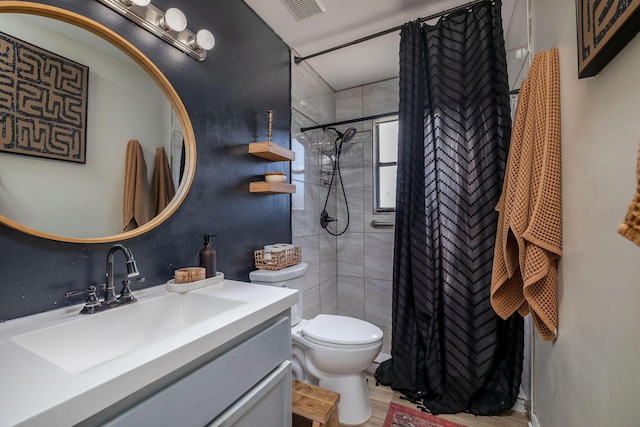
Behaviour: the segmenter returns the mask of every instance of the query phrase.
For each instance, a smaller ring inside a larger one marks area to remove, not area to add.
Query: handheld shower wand
[[[349,225],[350,219],[348,203],[340,170],[340,159],[343,143],[350,141],[358,131],[354,127],[348,129],[343,133],[334,128],[326,128],[325,131],[330,129],[336,131],[337,137],[334,143],[334,153],[335,153],[331,178],[324,206],[320,216],[320,226],[330,234],[335,236],[339,236],[345,233]],[[330,222],[337,222],[337,219],[330,217],[326,210],[327,205],[335,177],[337,171],[338,176],[342,190],[343,196],[345,203],[347,214],[347,221],[344,229],[340,232],[332,232],[327,227]]]

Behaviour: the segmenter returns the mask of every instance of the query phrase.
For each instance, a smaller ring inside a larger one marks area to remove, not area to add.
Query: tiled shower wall
[[[338,313],[366,320],[382,328],[385,333],[383,352],[390,353],[392,290],[393,226],[377,227],[372,226],[372,221],[394,223],[394,214],[374,214],[374,181],[372,119],[347,125],[355,127],[358,131],[356,137],[343,148],[341,167],[351,220],[346,233],[337,238],[337,265]],[[336,93],[336,121],[340,121],[397,112],[399,91],[397,78],[341,91]],[[340,192],[337,199],[338,219],[345,208]]]
[[[349,227],[343,235],[334,237],[321,228],[319,220],[327,195],[332,149],[336,134],[319,130],[300,132],[300,128],[372,115],[398,111],[398,80],[394,79],[334,93],[305,63],[292,68],[292,148],[297,155],[292,167],[291,182],[296,185],[296,194],[292,196],[292,227],[293,243],[302,248],[303,260],[310,265],[305,282],[303,317],[308,318],[320,313],[341,314],[367,320],[379,326],[390,336],[391,316],[391,290],[393,227],[373,228],[370,221],[393,222],[393,215],[373,215],[373,163],[372,124],[371,120],[339,126],[341,132],[352,126],[359,130],[354,139],[344,145],[340,165],[350,216]],[[346,223],[346,209],[341,187],[334,187],[328,199],[327,210],[330,216],[339,220],[329,225],[329,229],[341,231]]]
[[[311,318],[320,313],[338,314],[337,295],[336,238],[325,232],[320,226],[319,220],[327,190],[321,186],[320,161],[320,145],[323,135],[322,130],[300,132],[300,127],[309,127],[319,124],[335,122],[336,100],[335,93],[307,64],[303,63],[298,66],[292,65],[292,104],[291,145],[296,157],[291,168],[291,183],[296,185],[296,192],[292,197],[292,229],[293,243],[302,248],[303,261],[309,265],[306,277],[303,304],[303,317]]]

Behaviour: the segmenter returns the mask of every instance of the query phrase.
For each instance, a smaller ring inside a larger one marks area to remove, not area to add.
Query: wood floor
[[[382,386],[375,386],[375,380],[371,375],[369,378],[369,389],[373,410],[373,414],[369,421],[361,425],[361,427],[382,427],[390,402],[392,402],[416,409],[416,406],[407,401],[400,398],[400,393],[395,392],[388,387]],[[480,417],[469,414],[439,415],[440,417],[463,425],[467,427],[528,427],[528,420],[526,415],[518,412],[509,411],[497,416],[486,416]]]

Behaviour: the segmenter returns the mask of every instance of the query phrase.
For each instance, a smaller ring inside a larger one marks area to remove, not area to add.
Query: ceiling
[[[306,56],[399,26],[410,21],[432,15],[469,2],[464,0],[244,0],[298,56]],[[306,60],[307,64],[336,91],[384,80],[398,76],[398,54],[400,38],[399,31]],[[516,13],[521,4],[526,7],[526,0],[503,0],[502,14],[508,53],[526,46],[526,36],[509,37],[514,31],[509,27],[517,27],[519,34],[526,30],[526,12],[523,18]],[[327,10],[299,20],[290,12],[285,3],[291,4],[295,7],[307,5],[316,6],[314,2],[318,3]]]

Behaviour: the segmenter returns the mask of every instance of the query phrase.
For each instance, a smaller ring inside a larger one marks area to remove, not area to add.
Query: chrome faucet
[[[132,254],[129,248],[121,244],[115,244],[110,249],[107,256],[106,269],[106,285],[103,304],[114,305],[118,303],[118,300],[116,296],[114,282],[114,258],[116,250],[120,250],[125,254],[127,270],[127,278],[130,278],[139,276],[139,272]]]

